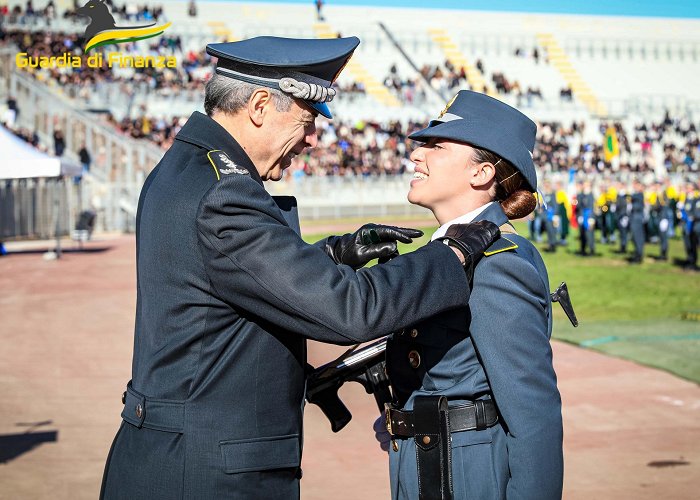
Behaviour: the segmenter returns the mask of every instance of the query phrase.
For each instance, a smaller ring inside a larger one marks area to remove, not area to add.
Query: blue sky
[[[574,1],[558,0],[493,0],[489,1],[479,0],[324,0],[326,5],[366,5],[392,7],[441,8],[472,10],[512,12],[527,12],[615,16],[619,15],[626,16],[689,18],[700,18],[700,0],[690,1],[669,0],[665,1],[631,0],[578,0]],[[314,0],[273,0],[277,3],[288,3],[313,5]],[[263,0],[241,0],[245,2],[258,3],[270,3]]]

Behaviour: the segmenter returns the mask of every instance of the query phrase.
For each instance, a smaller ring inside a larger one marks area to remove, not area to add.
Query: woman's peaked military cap
[[[516,109],[498,100],[478,92],[461,90],[447,105],[437,119],[431,121],[427,127],[410,135],[409,138],[417,141],[426,142],[433,138],[441,138],[470,144],[493,152],[511,163],[525,178],[532,192],[537,190],[537,180],[533,157],[537,126],[532,120]]]

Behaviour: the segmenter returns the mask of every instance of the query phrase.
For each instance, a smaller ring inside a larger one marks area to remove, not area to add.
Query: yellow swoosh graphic
[[[172,25],[171,21],[165,25],[155,26],[145,28],[127,29],[106,30],[99,33],[90,39],[86,45],[86,47],[90,47],[103,41],[121,38],[128,38],[153,34],[163,31]]]

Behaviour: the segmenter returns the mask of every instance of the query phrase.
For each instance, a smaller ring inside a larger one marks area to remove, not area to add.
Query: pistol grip
[[[336,389],[331,388],[316,394],[310,402],[319,406],[324,414],[330,422],[332,431],[336,433],[346,426],[352,420],[352,415],[339,397]]]

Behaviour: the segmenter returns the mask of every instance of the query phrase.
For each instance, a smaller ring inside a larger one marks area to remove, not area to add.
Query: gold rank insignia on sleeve
[[[248,170],[239,166],[228,157],[226,153],[220,150],[212,150],[207,153],[207,156],[217,176],[217,180],[220,180],[222,174],[225,175],[233,174],[246,175],[250,175]]]

